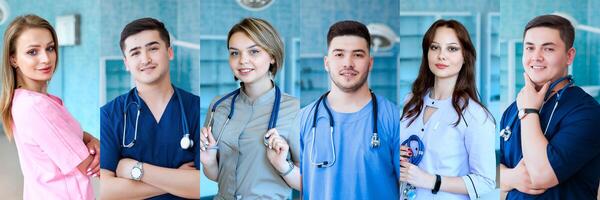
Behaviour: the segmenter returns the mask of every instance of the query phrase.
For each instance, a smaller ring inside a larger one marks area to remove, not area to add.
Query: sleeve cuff
[[[495,181],[489,180],[487,178],[479,176],[475,174],[470,174],[468,175],[462,177],[462,178],[464,182],[467,189],[468,193],[470,199],[475,199],[479,198],[483,195],[491,191],[495,188]]]

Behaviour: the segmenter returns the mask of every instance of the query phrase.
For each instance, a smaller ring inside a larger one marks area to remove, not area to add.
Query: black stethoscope
[[[134,146],[137,139],[138,127],[139,118],[141,109],[141,101],[136,88],[133,89],[135,101],[127,103],[129,99],[129,95],[128,94],[125,100],[126,105],[124,111],[124,122],[122,143],[121,147],[130,148]],[[182,97],[177,89],[172,85],[174,91],[177,96],[180,108],[182,122],[183,136],[180,141],[180,145],[182,149],[188,149],[193,147],[193,140],[191,140],[188,128],[187,119],[183,105],[182,101]],[[129,107],[132,104],[136,106],[136,111],[137,111],[134,129],[134,137],[132,141],[127,144],[125,144],[127,128],[127,115]]]
[[[219,149],[218,145],[223,135],[223,131],[230,120],[233,116],[235,109],[235,101],[237,97],[240,93],[240,89],[239,88],[224,96],[215,102],[216,103],[212,106],[208,125],[212,128],[214,121],[214,114],[218,106],[225,100],[230,97],[232,97],[231,102],[231,106],[230,111],[225,122],[222,126],[219,132],[219,135],[216,141],[216,144],[212,147],[207,148],[207,144],[204,144],[206,149]],[[269,130],[276,127],[279,109],[280,109],[281,93],[280,89],[275,85],[275,98],[267,130]],[[268,147],[268,138],[264,138],[263,143]]]
[[[574,84],[574,80],[573,80],[571,75],[568,75],[557,80],[552,83],[551,84],[544,98],[544,103],[546,102],[548,98],[551,93],[553,88],[561,82],[565,80],[569,80],[569,83],[558,92],[557,91],[557,96],[555,102],[555,104],[551,112],[551,114],[549,120],[543,133],[545,136],[555,111],[558,105],[558,103],[563,94],[566,90],[567,89]],[[505,140],[503,141],[508,141],[510,138],[512,134],[511,128],[514,124],[515,123],[517,118],[518,118],[518,112],[516,112],[510,119],[510,121],[508,122],[506,127],[501,130],[499,134]],[[541,114],[541,109],[540,112]]]
[[[330,92],[328,91],[320,97],[313,107],[314,111],[313,121],[311,129],[313,141],[310,154],[311,165],[315,165],[319,168],[329,167],[333,166],[336,160],[335,146],[333,140],[333,132],[334,122],[332,114],[330,110],[327,105],[327,96]],[[316,135],[317,118],[319,106],[322,102],[324,107],[328,114],[329,120],[330,130],[331,152],[333,156],[332,161],[327,161],[317,162],[312,158],[316,141],[315,139]],[[378,110],[377,101],[376,97],[372,91],[370,92],[372,98],[373,128],[373,133],[370,144],[371,148],[376,148],[380,146],[380,140],[378,136],[377,125],[377,116]]]

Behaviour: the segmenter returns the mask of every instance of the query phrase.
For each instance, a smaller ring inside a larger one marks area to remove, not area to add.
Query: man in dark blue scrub
[[[567,19],[554,15],[543,15],[535,18],[528,23],[525,29],[523,41],[524,45],[522,63],[525,70],[524,77],[525,85],[518,94],[516,101],[504,112],[501,122],[501,147],[500,174],[501,190],[507,193],[507,199],[596,199],[600,175],[600,132],[597,128],[600,124],[600,106],[597,101],[579,87],[573,85],[573,81],[568,74],[568,66],[572,63],[575,56],[575,50],[572,46],[574,39],[574,28]]]
[[[101,108],[101,199],[170,199],[199,198],[200,181],[199,162],[199,149],[198,145],[199,135],[199,97],[173,86],[169,74],[169,62],[174,56],[168,33],[163,23],[153,18],[142,18],[127,24],[121,34],[120,44],[126,67],[135,81],[135,88],[111,101]]]

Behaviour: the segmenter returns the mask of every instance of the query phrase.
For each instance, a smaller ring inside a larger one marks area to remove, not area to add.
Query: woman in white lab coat
[[[496,168],[494,135],[495,127],[494,119],[479,99],[475,81],[475,67],[476,53],[467,31],[463,25],[454,20],[437,20],[428,30],[423,38],[422,47],[423,56],[418,76],[412,87],[412,93],[407,96],[401,119],[401,141],[405,141],[412,135],[416,135],[425,144],[422,149],[415,148],[414,141],[401,146],[401,176],[400,181],[410,184],[414,189],[409,186],[403,188],[404,199],[410,194],[415,195],[416,199],[470,199],[478,198],[494,189],[495,185]],[[422,156],[421,162],[417,163],[409,162],[418,156]]]

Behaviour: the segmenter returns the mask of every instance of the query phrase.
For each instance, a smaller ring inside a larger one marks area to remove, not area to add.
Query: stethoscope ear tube
[[[310,157],[311,163],[319,168],[330,167],[336,162],[336,156],[335,145],[333,139],[333,129],[335,121],[334,121],[332,113],[327,104],[327,96],[330,92],[330,90],[321,96],[315,103],[313,107],[314,108],[313,119],[311,129],[313,142],[311,148]],[[316,130],[317,122],[319,107],[322,104],[327,113],[329,118],[330,134],[330,147],[333,158],[331,162],[328,161],[318,162],[313,159],[314,151],[316,140]],[[372,148],[378,148],[380,145],[380,139],[378,135],[377,125],[378,109],[377,99],[373,92],[370,89],[371,99],[372,99],[373,129],[371,140],[369,146]]]
[[[224,101],[230,97],[232,97],[231,102],[230,110],[225,122],[222,125],[217,138],[215,146],[208,149],[219,149],[219,145],[222,137],[224,135],[223,132],[225,128],[234,115],[235,107],[235,103],[237,96],[240,94],[241,90],[239,88],[231,92],[217,100],[212,106],[208,121],[208,126],[212,127],[214,122],[214,114],[216,110],[220,103]],[[274,85],[275,91],[275,98],[267,130],[269,130],[276,127],[278,115],[280,109],[281,99],[281,92],[278,86]]]
[[[173,86],[174,92],[176,93],[180,107],[181,116],[183,132],[184,134],[181,140],[180,139],[180,144],[181,148],[185,150],[190,149],[193,147],[194,143],[192,139],[190,139],[189,129],[187,121],[187,119],[184,107],[182,101],[182,97],[177,89]]]
[[[122,144],[121,146],[126,148],[130,148],[134,146],[137,139],[137,130],[141,107],[139,103],[139,98],[137,95],[137,91],[134,91],[134,95],[136,96],[136,102],[127,103],[129,98],[129,95],[126,96],[125,103],[126,105],[124,111],[124,116],[123,118],[124,122],[123,127]],[[125,144],[126,137],[127,123],[128,119],[127,116],[128,110],[131,104],[135,105],[136,107],[136,111],[137,111],[134,129],[134,137],[132,141],[127,144]]]
[[[123,118],[124,122],[123,124],[122,147],[126,148],[130,148],[134,146],[137,139],[139,120],[140,115],[141,111],[141,101],[136,88],[133,89],[133,94],[136,100],[132,102],[128,103],[129,99],[129,95],[126,96],[125,101],[126,106],[123,112]],[[180,145],[182,149],[188,149],[192,148],[194,143],[192,139],[190,139],[189,129],[185,112],[182,101],[182,97],[176,87],[172,85],[175,95],[177,96],[181,114],[182,126],[183,131],[183,135],[180,141]],[[128,122],[127,116],[128,110],[131,104],[135,105],[137,110],[134,128],[134,136],[133,140],[129,143],[125,144],[126,139],[127,127],[127,120]]]

